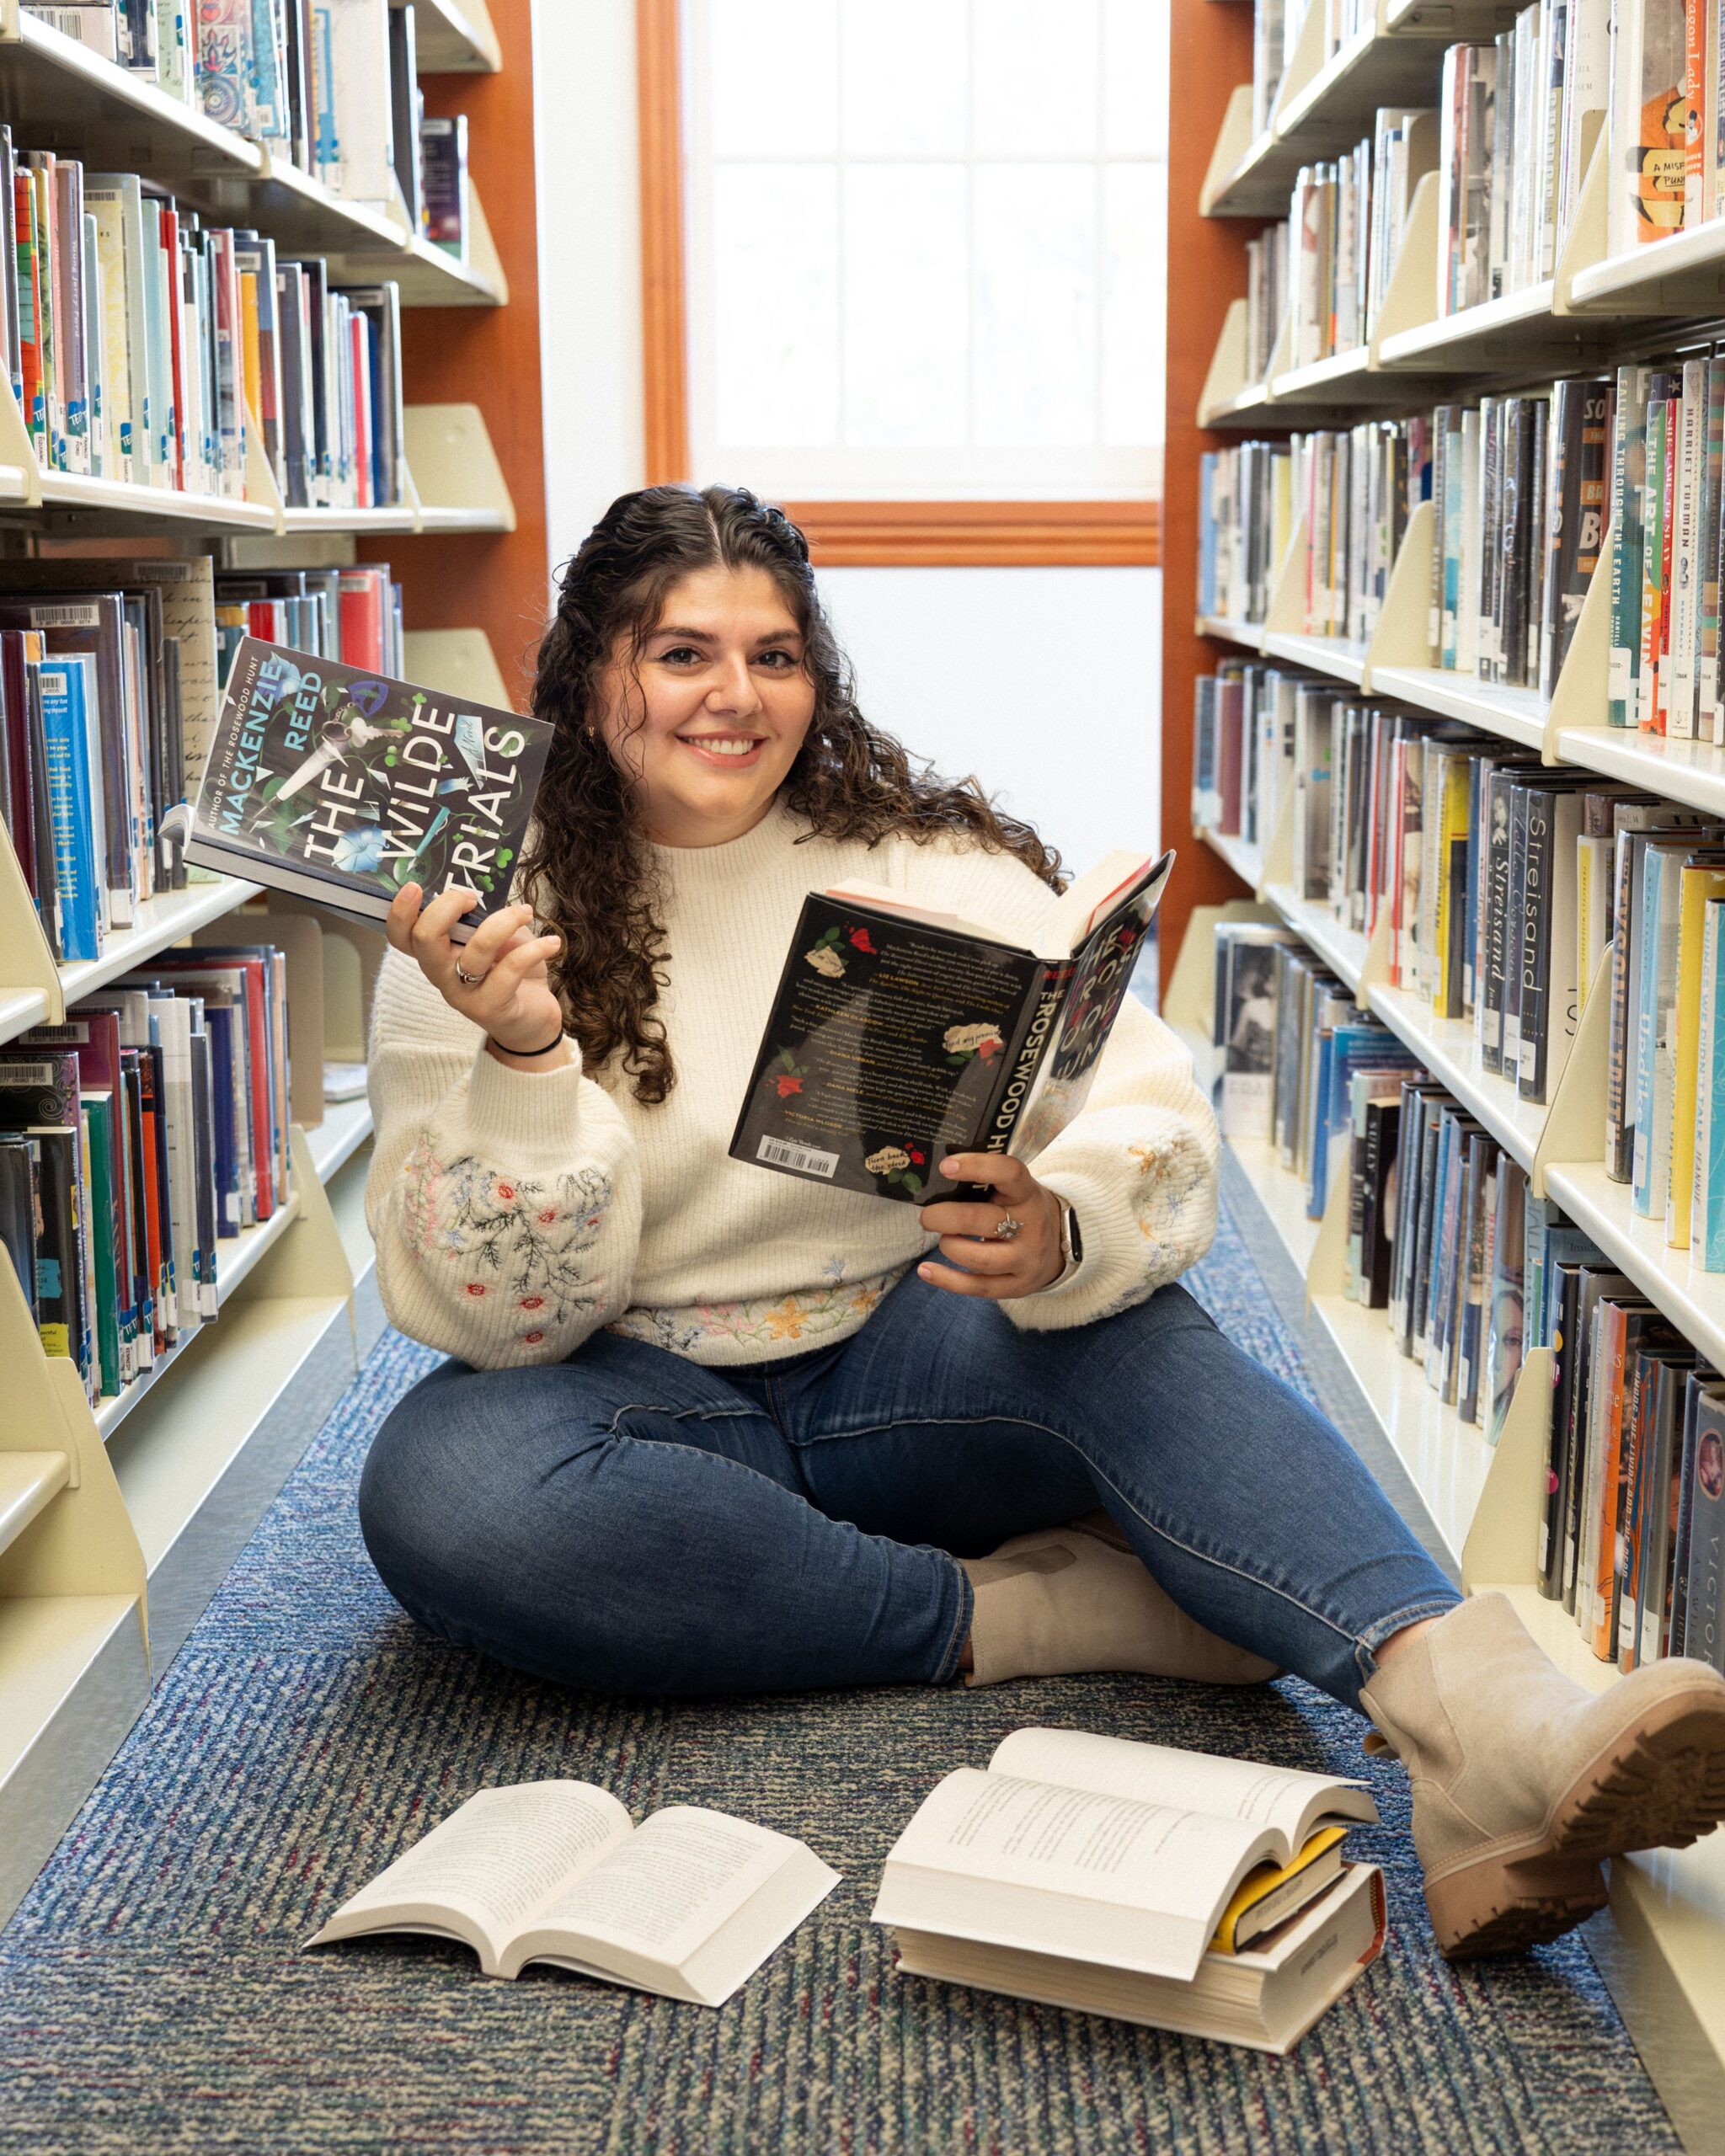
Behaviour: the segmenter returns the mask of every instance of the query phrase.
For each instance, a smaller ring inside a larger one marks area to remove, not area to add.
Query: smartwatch
[[[1063,1267],[1054,1284],[1066,1278],[1075,1267],[1081,1263],[1083,1256],[1082,1241],[1076,1212],[1069,1202],[1060,1197],[1060,1235]]]

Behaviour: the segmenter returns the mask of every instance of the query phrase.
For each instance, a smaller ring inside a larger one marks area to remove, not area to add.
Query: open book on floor
[[[1381,1951],[1385,1925],[1381,1881],[1375,1866],[1340,1864],[1338,1828],[1377,1819],[1372,1797],[1361,1785],[1337,1778],[1077,1732],[1032,1727],[1012,1732],[995,1750],[985,1769],[960,1769],[937,1785],[889,1854],[872,1920],[893,1928],[901,1970],[1282,2052],[1289,2048]],[[1221,1943],[1253,1906],[1272,1897],[1274,1926],[1231,1953]]]
[[[702,1806],[668,1806],[634,1828],[626,1807],[606,1790],[582,1781],[543,1781],[478,1791],[345,1903],[307,1943],[312,1947],[375,1932],[423,1932],[455,1939],[473,1948],[484,1975],[513,1978],[530,1962],[541,1962],[694,2004],[722,2006],[838,1882],[840,1876],[798,1839]]]
[[[915,1203],[985,1192],[940,1177],[937,1162],[948,1151],[988,1151],[1033,1158],[1081,1109],[1175,858],[1112,851],[1056,900],[1033,948],[996,922],[917,905],[889,885],[857,880],[809,895],[797,926],[729,1151],[733,1158],[869,1194]]]

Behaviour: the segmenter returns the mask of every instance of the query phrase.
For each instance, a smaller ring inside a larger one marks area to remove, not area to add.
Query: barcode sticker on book
[[[13,1061],[7,1063],[0,1072],[0,1081],[13,1090],[37,1086],[46,1087],[55,1084],[56,1067],[51,1063]]]
[[[839,1159],[839,1155],[762,1135],[757,1146],[757,1159],[829,1178],[834,1175]]]
[[[30,619],[34,627],[99,627],[102,620],[101,610],[94,605],[72,602],[55,604],[32,604],[29,608]]]

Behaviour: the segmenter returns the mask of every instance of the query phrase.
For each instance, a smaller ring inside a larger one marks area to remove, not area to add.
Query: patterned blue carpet
[[[1409,1844],[1401,1769],[1362,1760],[1357,1719],[1293,1680],[1247,1696],[1124,1676],[724,1700],[616,1700],[540,1686],[418,1634],[380,1588],[357,1535],[353,1496],[360,1459],[382,1413],[432,1358],[389,1335],[314,1443],[0,1943],[0,2147],[10,2156],[449,2150],[491,2156],[864,2156],[864,2152],[1071,2156],[1332,2156],[1650,2154],[1679,2147],[1584,1949],[1573,1939],[1514,1963],[1451,1971],[1431,1951]],[[1027,1721],[1053,1721],[1370,1776],[1386,1824],[1360,1840],[1388,1870],[1392,1926],[1387,1954],[1287,2062],[897,1976],[868,1914],[886,1849],[927,1788]],[[366,1943],[306,1958],[295,1951],[327,1912],[478,1784],[552,1776],[596,1780],[641,1814],[670,1801],[713,1805],[801,1836],[845,1876],[841,1885],[735,1999],[717,2014],[543,1971],[510,1985],[481,1981],[464,1951],[430,1940]],[[1194,1284],[1221,1322],[1274,1367],[1304,1383],[1297,1351],[1228,1222]]]

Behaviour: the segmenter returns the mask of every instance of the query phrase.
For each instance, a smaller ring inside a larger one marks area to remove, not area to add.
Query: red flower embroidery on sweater
[[[557,1218],[556,1210],[548,1209],[539,1213],[537,1217],[540,1225],[551,1225]]]
[[[535,1345],[541,1343],[545,1337],[542,1331],[536,1331],[527,1332],[521,1336],[524,1344]]]
[[[483,1297],[487,1292],[486,1285],[475,1282],[470,1282],[466,1284],[466,1291],[471,1297]]]
[[[497,1195],[505,1202],[513,1202],[516,1194],[515,1187],[510,1184],[499,1181],[496,1185]]]
[[[537,1310],[543,1305],[544,1297],[537,1295],[521,1298],[520,1307],[525,1310]]]

